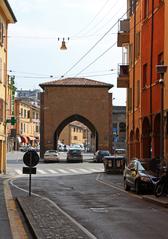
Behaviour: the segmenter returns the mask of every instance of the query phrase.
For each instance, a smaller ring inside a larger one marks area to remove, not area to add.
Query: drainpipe
[[[135,53],[136,49],[136,0],[134,3],[133,9],[134,7],[134,48],[133,63],[133,83],[132,90],[133,98],[133,102],[132,100],[133,104],[132,106],[133,108],[133,135],[135,132],[135,108],[134,110],[135,104],[135,76],[136,78],[135,69],[135,63],[136,57]],[[133,156],[135,156],[134,153],[135,155],[135,151],[134,149]],[[133,142],[135,137],[134,135]]]
[[[152,151],[151,153],[152,145],[152,138],[153,126],[152,117],[153,119],[152,114],[153,114],[152,103],[152,85],[153,71],[152,73],[153,67],[153,42],[154,36],[153,38],[154,34],[154,0],[152,0],[152,11],[151,26],[151,41],[150,45],[151,43],[150,52],[150,125],[151,123],[150,130],[151,139],[150,148],[150,159],[152,159]]]

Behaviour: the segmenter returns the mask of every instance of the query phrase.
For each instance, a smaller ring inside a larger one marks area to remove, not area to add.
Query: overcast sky
[[[48,81],[55,79],[60,79],[62,76],[67,77],[83,77],[113,84],[114,86],[112,90],[115,105],[125,105],[126,98],[126,89],[117,89],[116,84],[118,63],[122,63],[122,50],[116,46],[118,26],[118,21],[126,11],[126,4],[127,0],[8,0],[17,19],[17,23],[10,24],[8,33],[9,37],[9,56],[8,69],[11,75],[15,75],[16,88],[21,89],[34,89],[39,88],[39,84]],[[66,40],[67,50],[61,52],[60,47],[63,38]]]

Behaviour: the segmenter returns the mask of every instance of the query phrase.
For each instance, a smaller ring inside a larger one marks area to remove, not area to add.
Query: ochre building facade
[[[9,97],[8,92],[9,89],[8,84],[7,66],[8,60],[7,56],[8,54],[8,47],[7,43],[8,33],[8,24],[17,22],[16,21],[16,19],[12,10],[7,0],[1,0],[0,3],[0,173],[6,173],[6,161],[7,141],[7,113]]]

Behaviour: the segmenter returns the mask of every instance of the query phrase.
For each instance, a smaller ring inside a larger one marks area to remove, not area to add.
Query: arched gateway
[[[96,140],[96,149],[107,149],[111,151],[112,147],[112,94],[107,91],[114,86],[113,85],[101,82],[83,78],[65,78],[67,79],[58,80],[40,84],[40,87],[44,90],[41,94],[41,108],[40,123],[41,121],[40,130],[40,139],[41,157],[43,157],[44,151],[48,149],[56,149],[57,145],[57,141],[60,134],[64,127],[68,124],[76,120],[84,124],[89,128]]]

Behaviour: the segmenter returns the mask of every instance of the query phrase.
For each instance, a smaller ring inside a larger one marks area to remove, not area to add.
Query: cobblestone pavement
[[[29,196],[25,197],[21,197],[17,198],[17,200],[19,204],[24,215],[29,223],[31,228],[34,233],[35,238],[42,239],[81,239],[96,238],[88,235],[69,218],[65,215],[56,207],[47,201],[47,200],[34,196],[28,197]]]

